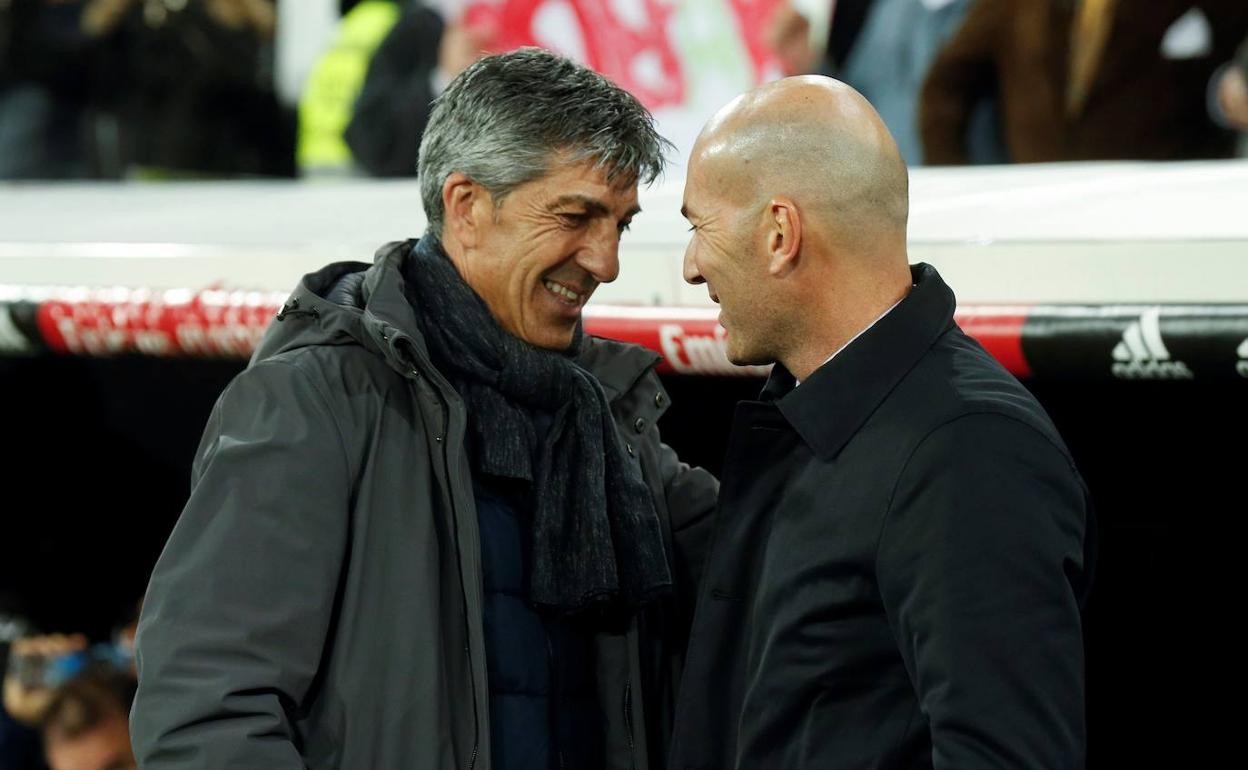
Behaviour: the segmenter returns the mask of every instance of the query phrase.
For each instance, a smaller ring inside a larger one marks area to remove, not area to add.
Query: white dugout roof
[[[956,290],[961,303],[1212,303],[1248,301],[1248,160],[1201,163],[1106,163],[912,170],[910,259],[933,263]],[[0,184],[0,286],[70,285],[200,289],[209,286],[285,291],[293,287],[302,273],[340,259],[370,260],[373,249],[386,241],[419,235],[424,223],[418,188],[414,181],[337,180],[298,182],[243,181],[153,184]],[[679,264],[688,236],[680,211],[681,180],[670,180],[641,193],[642,212],[623,241],[621,278],[594,295],[597,303],[678,306],[707,306],[706,288],[684,285]]]

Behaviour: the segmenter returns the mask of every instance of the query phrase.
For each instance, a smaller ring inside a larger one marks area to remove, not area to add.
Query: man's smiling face
[[[638,210],[636,181],[608,181],[605,171],[590,161],[558,166],[550,173],[513,189],[492,212],[480,212],[476,246],[455,263],[466,281],[480,295],[505,331],[536,346],[554,350],[565,350],[570,346],[584,306],[598,285],[611,282],[619,275],[619,240]],[[494,206],[493,200],[486,195],[482,205]]]

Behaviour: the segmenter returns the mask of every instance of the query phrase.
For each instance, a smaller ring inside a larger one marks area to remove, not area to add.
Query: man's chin
[[[757,366],[770,364],[774,362],[772,358],[764,355],[758,351],[751,350],[739,344],[734,344],[735,340],[729,336],[725,348],[725,354],[729,362],[737,366]]]
[[[560,325],[543,328],[521,338],[532,346],[560,353],[568,352],[576,338],[576,331],[580,324],[579,318],[576,323],[569,326]]]

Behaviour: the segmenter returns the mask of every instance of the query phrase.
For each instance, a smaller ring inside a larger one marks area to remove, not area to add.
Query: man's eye
[[[621,234],[630,230],[631,228],[631,221],[623,221],[618,226],[618,230]]]
[[[577,228],[585,225],[589,218],[588,214],[584,213],[568,212],[559,214],[560,219],[564,226],[571,228]]]

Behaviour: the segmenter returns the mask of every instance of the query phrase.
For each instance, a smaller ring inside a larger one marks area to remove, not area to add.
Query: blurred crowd
[[[462,11],[472,0],[0,0],[0,179],[270,177],[305,175],[412,176],[429,103],[457,73],[486,51],[505,49],[507,36],[496,24]],[[761,0],[769,8],[764,40],[786,75],[819,71],[854,85],[877,107],[911,165],[1127,159],[1171,160],[1234,157],[1248,127],[1248,3],[1243,0],[832,0],[827,34],[816,33],[798,1]],[[578,4],[612,6],[611,0],[578,0]]]
[[[0,669],[3,673],[2,702],[0,709],[0,770],[133,770],[136,766],[130,744],[128,717],[137,682],[134,660],[134,641],[139,607],[120,620],[110,639],[92,641],[82,633],[43,633],[32,628],[15,608],[0,600]]]
[[[0,0],[0,178],[112,178],[175,175],[293,175],[293,121],[285,117],[273,95],[272,57],[276,18],[271,0]]]

